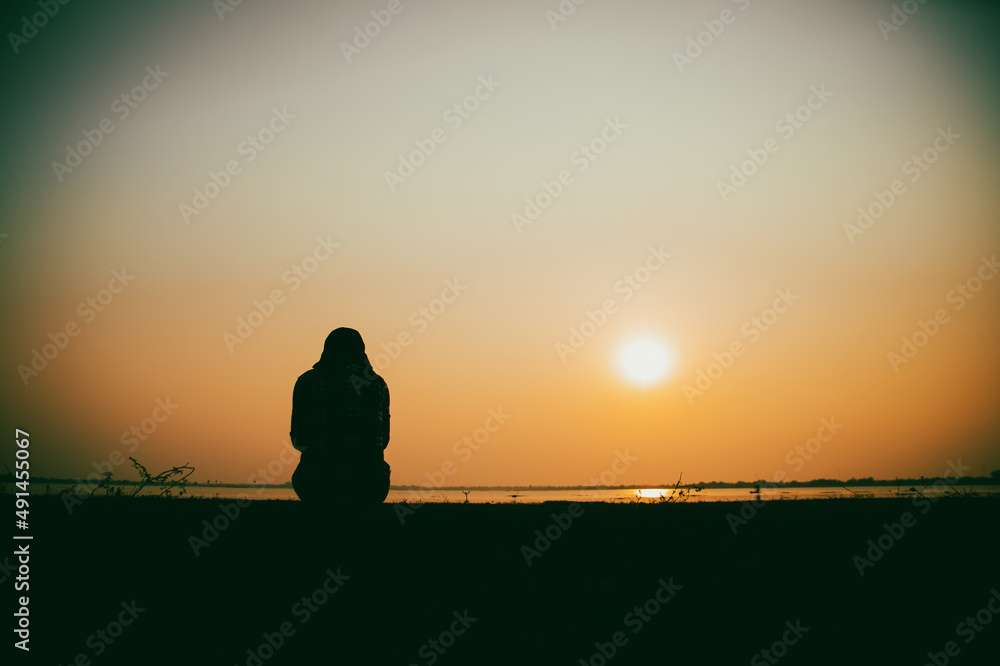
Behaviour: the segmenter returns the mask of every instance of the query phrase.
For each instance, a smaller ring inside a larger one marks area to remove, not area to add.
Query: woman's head
[[[364,342],[359,332],[351,328],[341,327],[334,330],[327,336],[320,360],[314,367],[322,366],[341,366],[353,363],[367,362]]]

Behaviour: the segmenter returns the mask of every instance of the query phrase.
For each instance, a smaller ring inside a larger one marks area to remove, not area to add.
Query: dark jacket
[[[375,373],[364,351],[364,343],[359,333],[353,329],[339,327],[328,336],[320,360],[298,378],[294,387],[290,434],[294,448],[303,452],[299,467],[302,472],[310,471],[340,480],[388,476],[388,466],[384,463],[383,451],[389,442],[389,392],[385,381]]]

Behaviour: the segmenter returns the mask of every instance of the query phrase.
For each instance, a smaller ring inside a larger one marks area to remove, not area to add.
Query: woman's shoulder
[[[298,376],[296,383],[303,383],[307,382],[312,381],[318,378],[319,372],[314,368],[310,368]]]

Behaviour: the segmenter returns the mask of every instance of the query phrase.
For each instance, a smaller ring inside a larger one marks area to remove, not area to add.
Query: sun
[[[667,345],[657,339],[647,336],[630,339],[621,347],[618,356],[618,369],[624,379],[635,385],[646,387],[660,383],[667,378],[673,370],[675,365],[675,359],[674,355]]]

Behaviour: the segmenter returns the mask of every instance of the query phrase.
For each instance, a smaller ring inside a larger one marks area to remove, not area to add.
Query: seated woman
[[[362,336],[354,329],[338,328],[327,337],[320,360],[298,378],[294,387],[290,434],[293,446],[303,453],[292,478],[293,488],[302,501],[317,505],[374,505],[385,501],[389,488],[390,466],[384,461],[383,452],[389,441],[389,391],[383,379],[375,373],[366,355]]]

